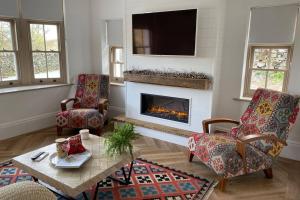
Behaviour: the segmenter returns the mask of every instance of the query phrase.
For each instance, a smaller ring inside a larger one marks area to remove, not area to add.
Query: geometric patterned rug
[[[101,181],[99,185],[100,185],[98,192],[97,199],[102,200],[178,200],[201,199],[206,199],[211,193],[215,184],[215,182],[183,172],[168,168],[158,164],[141,159],[134,160],[133,168],[129,185],[122,185],[119,183],[108,178]],[[32,180],[31,176],[22,170],[13,165],[11,161],[0,163],[0,187],[24,180]],[[94,194],[95,186],[86,192],[89,198],[92,199],[92,194]],[[118,170],[112,175],[118,178],[122,179],[122,172]],[[129,165],[125,165],[125,171],[129,172]],[[80,194],[76,199],[84,199]],[[63,199],[59,195],[57,199]]]

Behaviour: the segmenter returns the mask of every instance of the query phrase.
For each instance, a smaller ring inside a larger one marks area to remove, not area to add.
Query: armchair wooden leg
[[[189,162],[192,162],[192,160],[194,156],[195,155],[191,152],[189,152]]]
[[[63,127],[62,129],[62,127],[58,127],[57,125],[57,136],[61,136],[62,134]]]
[[[268,168],[268,169],[263,170],[266,177],[266,178],[271,179],[273,178],[272,168]]]
[[[226,184],[228,180],[229,179],[223,178],[219,181],[218,187],[222,193],[223,191],[224,193],[226,186]]]

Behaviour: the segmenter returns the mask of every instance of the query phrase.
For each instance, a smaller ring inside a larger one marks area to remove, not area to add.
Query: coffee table
[[[67,198],[71,199],[82,193],[84,198],[88,199],[84,191],[96,185],[96,191],[95,189],[94,199],[96,198],[98,190],[99,182],[100,181],[108,177],[123,184],[129,184],[133,161],[135,159],[139,156],[140,151],[136,148],[133,149],[133,157],[127,153],[117,156],[112,157],[105,154],[104,139],[105,138],[93,135],[90,135],[90,139],[86,140],[82,140],[84,145],[92,154],[92,158],[85,163],[80,169],[60,169],[56,168],[50,163],[49,156],[39,162],[35,162],[31,160],[31,156],[42,151],[48,152],[50,155],[56,151],[56,145],[55,143],[13,158],[12,160],[15,165],[30,174],[36,182],[40,180],[47,184],[48,188],[54,192]],[[118,179],[110,176],[112,173],[121,168],[122,168],[124,179]],[[131,162],[127,176],[123,167],[126,164]]]

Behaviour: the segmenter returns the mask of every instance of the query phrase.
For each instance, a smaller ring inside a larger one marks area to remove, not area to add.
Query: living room
[[[298,111],[300,49],[299,0],[164,0],[4,0],[0,0],[0,112],[0,199],[188,199],[300,199],[300,154],[300,125]],[[88,157],[78,169],[63,169],[53,162],[60,158],[60,153],[75,154],[79,145]],[[118,134],[129,134],[119,142],[125,145],[124,149],[113,146]],[[74,151],[71,147],[74,141],[78,142]],[[148,173],[142,174],[144,168]]]

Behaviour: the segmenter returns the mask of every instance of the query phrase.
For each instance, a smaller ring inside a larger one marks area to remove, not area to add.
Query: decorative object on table
[[[82,135],[78,134],[77,135],[69,137],[68,140],[68,148],[67,146],[68,151],[68,155],[76,154],[85,152],[86,150],[82,143],[81,136]]]
[[[204,133],[200,134],[196,134],[189,138],[189,145],[190,156],[189,160],[192,161],[194,154],[204,163],[215,171],[220,177],[220,189],[223,191],[228,178],[251,173],[263,170],[267,178],[272,178],[272,165],[275,159],[280,153],[283,147],[287,145],[286,141],[289,133],[296,120],[299,110],[299,97],[271,90],[263,89],[257,89],[247,109],[241,117],[240,122],[225,118],[216,118],[203,121],[203,125]],[[231,129],[230,133],[222,134],[223,133],[209,134],[209,124],[220,123],[226,122],[239,125]]]
[[[56,146],[57,155],[59,158],[63,158],[67,156],[68,152],[67,153],[67,148],[68,140],[64,138],[59,138],[55,140]]]
[[[90,159],[92,155],[90,151],[87,150],[82,153],[73,154],[65,157],[63,158],[59,158],[57,155],[57,153],[54,153],[49,157],[51,164],[58,168],[80,168],[84,163]]]
[[[153,84],[164,85],[179,87],[191,88],[198,89],[202,89],[206,90],[210,88],[212,82],[212,78],[204,73],[192,72],[167,71],[157,70],[147,70],[131,69],[133,70],[124,71],[124,80],[127,81],[133,82]]]
[[[78,77],[78,81],[76,93],[74,98],[66,99],[61,102],[61,112],[58,113],[56,117],[57,129],[57,134],[61,135],[63,128],[75,128],[95,130],[99,135],[101,132],[101,130],[107,120],[108,108],[109,84],[109,75],[87,74],[79,74]],[[73,102],[72,109],[67,109],[67,103]]]
[[[106,152],[110,155],[119,155],[125,152],[129,152],[132,156],[132,150],[133,146],[132,145],[132,141],[136,139],[138,136],[138,134],[134,132],[134,127],[132,124],[126,123],[126,124],[118,126],[116,126],[112,134],[105,140]]]
[[[81,136],[81,134],[77,134],[77,135],[69,137],[68,139],[60,138],[55,140],[56,144],[57,152],[54,153],[50,155],[50,161],[55,167],[60,168],[78,168],[82,166],[85,162],[91,158],[91,153],[85,149],[85,148],[82,143]]]
[[[117,200],[124,199],[192,199],[207,199],[212,192],[215,184],[215,182],[202,177],[195,176],[187,173],[169,168],[155,163],[140,159],[134,161],[132,173],[129,185],[122,185],[110,179],[105,179],[99,182],[98,193],[96,199],[113,199]],[[0,171],[7,171],[7,174],[0,174],[0,182],[3,183],[0,187],[24,180],[32,180],[32,177],[28,174],[15,166],[10,161],[5,163],[0,164]],[[86,191],[86,193],[89,199],[93,199],[96,187],[92,187],[93,189]],[[112,176],[120,178],[123,176],[122,171],[118,169]],[[125,171],[128,171],[130,165],[124,165]],[[78,195],[75,199],[83,199],[82,195]]]
[[[79,131],[80,136],[81,134],[81,139],[84,140],[90,139],[89,138],[89,133],[90,135],[89,129],[83,129]]]

